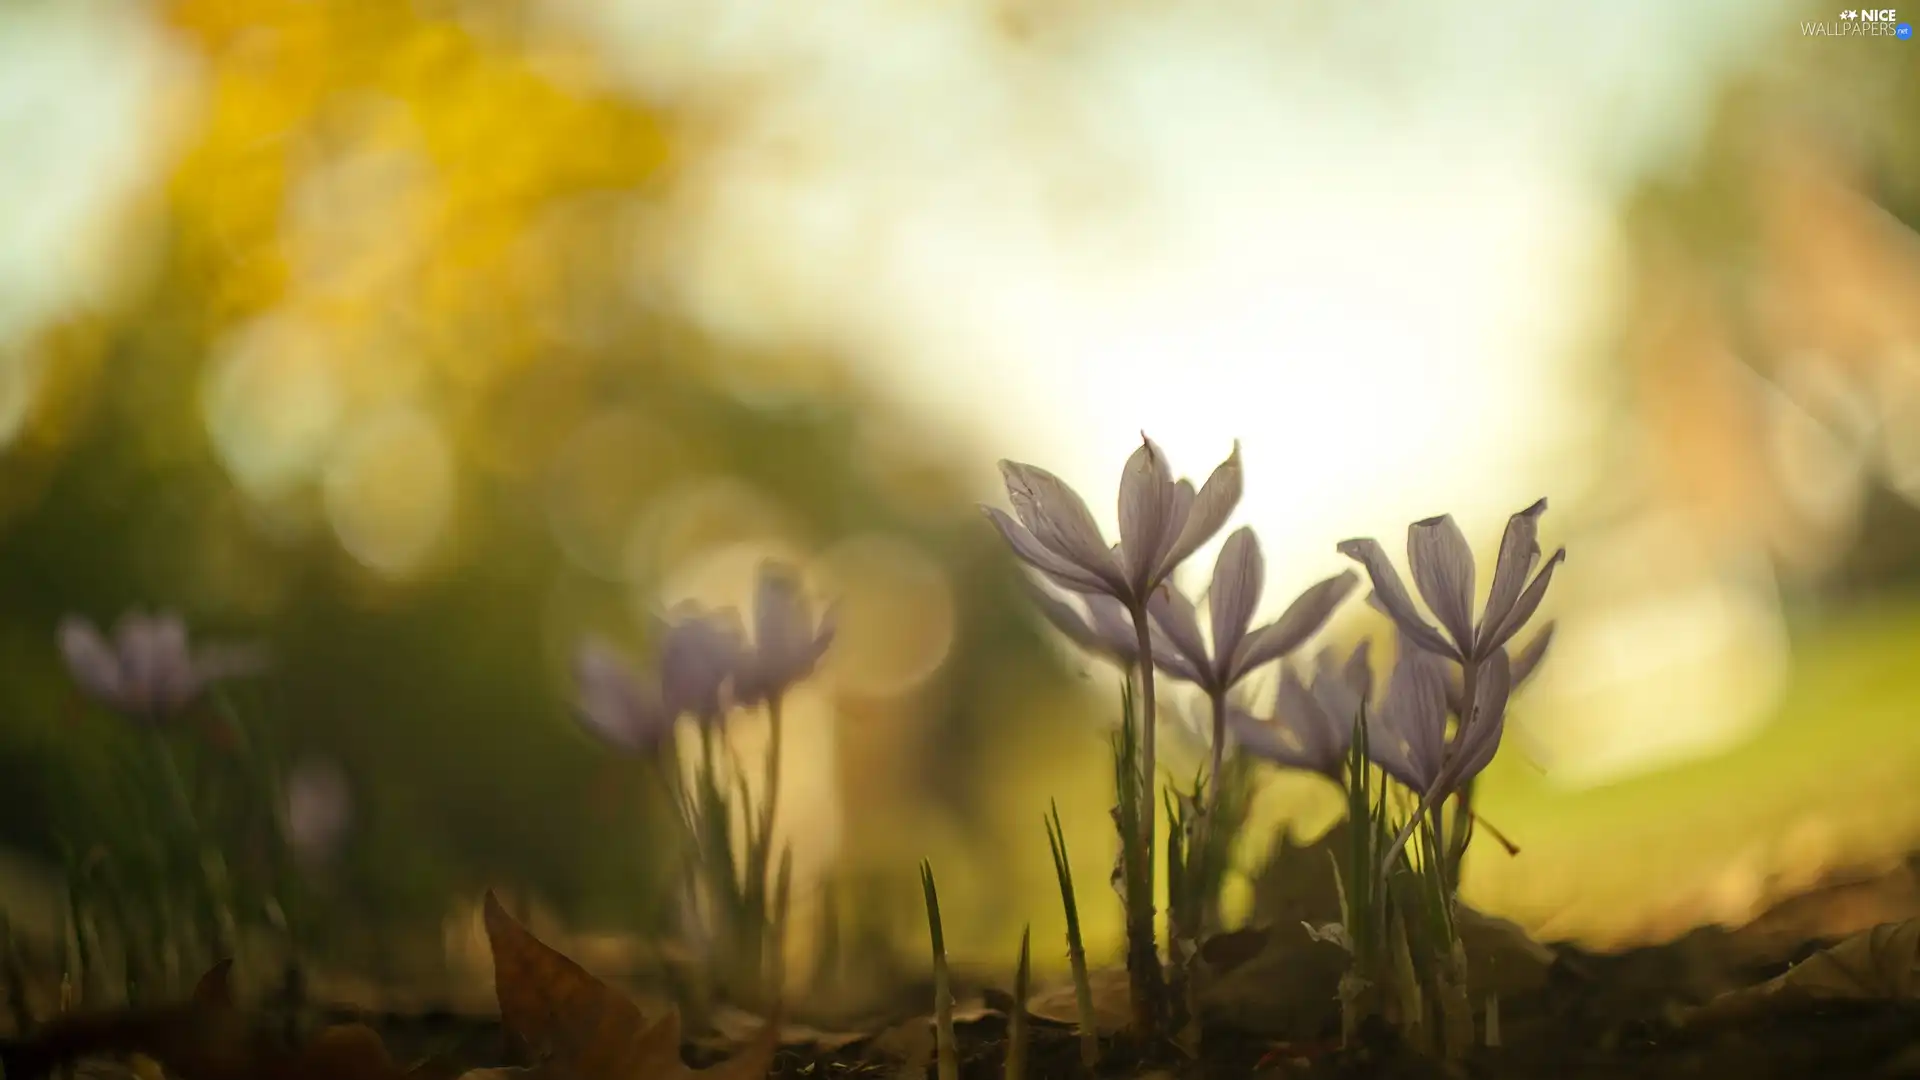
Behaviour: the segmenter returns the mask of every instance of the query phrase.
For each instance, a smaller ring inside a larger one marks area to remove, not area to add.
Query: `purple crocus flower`
[[[617,748],[636,753],[649,753],[671,738],[676,717],[666,705],[658,680],[638,673],[612,646],[600,638],[588,638],[577,648],[573,667],[576,687],[576,717],[591,734]]]
[[[1350,570],[1315,584],[1298,597],[1276,621],[1251,629],[1252,614],[1259,603],[1264,583],[1264,560],[1252,528],[1242,526],[1229,537],[1217,559],[1209,592],[1211,646],[1203,639],[1195,605],[1170,584],[1156,590],[1149,608],[1173,649],[1164,659],[1156,655],[1157,667],[1175,677],[1197,685],[1210,696],[1223,696],[1254,670],[1293,651],[1319,630],[1358,584],[1358,575]]]
[[[1070,600],[1060,597],[1052,588],[1025,576],[1030,597],[1047,621],[1085,651],[1113,662],[1124,668],[1131,668],[1138,663],[1138,648],[1136,631],[1124,606],[1110,596],[1098,594],[1080,594]],[[1157,652],[1162,642],[1154,641]]]
[[[806,595],[797,569],[776,560],[766,560],[760,566],[754,602],[754,639],[752,649],[739,655],[734,678],[734,699],[742,705],[755,705],[780,697],[787,689],[812,674],[836,634],[837,609],[829,606],[816,621],[813,608]]]
[[[1083,499],[1059,477],[1036,466],[1004,460],[999,464],[1017,520],[995,507],[982,508],[1017,556],[1069,591],[1113,597],[1130,610],[1142,609],[1150,596],[1180,563],[1220,530],[1239,500],[1243,485],[1238,444],[1197,493],[1189,481],[1175,481],[1162,450],[1143,435],[1142,446],[1131,455],[1123,471],[1118,505],[1121,542],[1109,548]]]
[[[1364,565],[1374,587],[1370,602],[1393,620],[1398,630],[1417,646],[1470,667],[1502,649],[1537,611],[1556,567],[1565,558],[1565,548],[1558,549],[1535,574],[1541,556],[1537,541],[1538,519],[1546,510],[1545,498],[1511,516],[1502,541],[1487,600],[1477,623],[1473,615],[1475,570],[1472,553],[1462,532],[1449,514],[1425,519],[1408,526],[1408,557],[1416,587],[1440,624],[1438,628],[1424,620],[1382,546],[1374,539],[1352,539],[1336,545],[1340,552]]]
[[[1503,733],[1506,708],[1512,687],[1512,666],[1503,650],[1483,660],[1474,709],[1475,724],[1455,731],[1450,740],[1447,731],[1449,713],[1456,710],[1449,702],[1448,671],[1444,659],[1420,649],[1403,636],[1384,697],[1368,719],[1369,755],[1386,773],[1419,795],[1444,798],[1443,784],[1453,788],[1473,778],[1491,762]]]
[[[744,626],[737,611],[731,608],[711,609],[691,601],[675,605],[655,626],[658,643],[658,666],[662,696],[669,713],[676,717],[690,713],[703,724],[717,724],[734,704],[734,681],[748,655]]]
[[[1241,750],[1281,766],[1317,773],[1340,783],[1351,744],[1354,725],[1372,691],[1368,643],[1362,641],[1343,661],[1332,648],[1320,651],[1309,683],[1291,666],[1283,667],[1270,720],[1261,720],[1241,709],[1228,708],[1227,729]]]
[[[256,673],[266,666],[265,652],[254,646],[217,645],[192,648],[184,621],[176,613],[147,614],[135,610],[120,617],[110,640],[91,621],[75,615],[62,619],[57,632],[58,645],[71,677],[87,697],[129,718],[153,722],[179,715],[215,683]]]

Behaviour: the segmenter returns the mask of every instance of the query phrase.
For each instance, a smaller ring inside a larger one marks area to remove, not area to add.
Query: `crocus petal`
[[[123,694],[128,708],[149,712],[173,712],[184,706],[196,689],[186,627],[180,616],[165,612],[149,616],[131,614],[122,619],[117,635],[123,674]]]
[[[1187,660],[1195,672],[1211,672],[1212,663],[1200,631],[1194,606],[1181,592],[1169,584],[1164,584],[1154,590],[1149,603],[1150,616],[1180,656]]]
[[[1160,448],[1143,434],[1141,446],[1131,454],[1124,468],[1119,490],[1118,507],[1121,546],[1127,580],[1137,589],[1151,589],[1150,575],[1164,551],[1167,532],[1176,527],[1175,485],[1168,462]]]
[[[1128,656],[1137,661],[1137,630],[1125,606],[1113,597],[1103,594],[1087,594],[1083,598],[1093,628],[1102,640],[1112,643],[1125,642]]]
[[[1382,546],[1376,540],[1364,538],[1344,541],[1336,546],[1340,553],[1362,564],[1370,579],[1374,595],[1370,603],[1393,621],[1399,632],[1424,649],[1456,660],[1460,659],[1459,649],[1422,619],[1410,596]]]
[[[1152,657],[1156,669],[1179,680],[1203,687],[1209,687],[1213,681],[1211,668],[1198,666],[1169,643],[1164,633],[1155,627],[1151,644]]]
[[[58,645],[69,674],[83,693],[102,704],[118,706],[122,683],[122,674],[118,656],[97,629],[88,621],[76,616],[68,616],[61,621],[57,630]]]
[[[1547,508],[1547,500],[1543,498],[1527,508],[1511,516],[1504,532],[1486,606],[1482,614],[1474,647],[1475,652],[1482,655],[1496,646],[1490,644],[1492,637],[1504,624],[1523,590],[1540,554],[1537,540],[1538,520]]]
[[[1240,751],[1281,766],[1337,776],[1337,764],[1330,765],[1326,754],[1319,748],[1307,745],[1296,731],[1283,723],[1262,721],[1244,710],[1230,707],[1227,712],[1227,731]]]
[[[1257,538],[1250,527],[1243,526],[1230,535],[1217,558],[1208,598],[1213,646],[1223,674],[1247,634],[1255,608],[1259,604],[1264,582],[1264,560]]]
[[[1403,638],[1399,645],[1399,653],[1381,703],[1369,716],[1369,748],[1372,758],[1400,782],[1415,791],[1424,792],[1434,784],[1442,767],[1448,711],[1443,662],[1435,655],[1416,648]]]
[[[1212,473],[1194,498],[1184,518],[1184,523],[1177,537],[1163,558],[1155,574],[1163,578],[1218,532],[1237,506],[1243,491],[1243,474],[1239,444],[1236,439],[1228,457]]]
[[[589,733],[616,747],[638,752],[653,748],[671,734],[673,718],[666,711],[657,686],[643,684],[614,649],[601,640],[589,639],[576,650],[574,669],[576,689],[575,716]]]
[[[750,655],[743,656],[735,676],[735,694],[741,704],[752,705],[776,696],[812,673],[833,635],[833,619],[816,624],[797,568],[769,559],[762,564],[757,583],[754,610],[754,642]]]
[[[1355,695],[1364,703],[1370,702],[1372,698],[1373,679],[1370,655],[1371,641],[1364,639],[1354,648],[1343,668],[1342,676]]]
[[[997,508],[983,505],[983,510],[1016,556],[1064,587],[1081,592],[1110,592],[1113,586],[1104,579],[1069,562],[1046,547],[1025,527]]]
[[[814,631],[811,607],[796,569],[772,560],[762,562],[757,579],[753,612],[755,649],[764,656],[797,659],[805,656],[811,649]]]
[[[1455,736],[1459,744],[1454,752],[1458,755],[1452,782],[1456,786],[1474,777],[1488,765],[1496,754],[1504,727],[1505,711],[1511,688],[1511,670],[1505,652],[1497,652],[1483,661],[1476,687],[1476,700],[1471,721],[1464,724]]]
[[[1511,668],[1513,689],[1517,690],[1531,678],[1544,658],[1553,639],[1556,623],[1548,621],[1522,651],[1513,657]]]
[[[1475,568],[1471,549],[1462,531],[1449,514],[1417,521],[1408,528],[1409,560],[1416,587],[1444,628],[1463,652],[1473,647],[1473,603]]]
[[[1047,621],[1077,645],[1091,653],[1129,665],[1137,660],[1137,642],[1129,625],[1124,634],[1111,636],[1112,627],[1103,628],[1072,605],[1030,579],[1026,579],[1030,597]]]
[[[1350,714],[1341,717],[1289,667],[1282,674],[1276,693],[1273,721],[1294,731],[1299,740],[1322,767],[1316,770],[1336,774],[1350,742],[1354,717]]]
[[[659,646],[659,666],[663,698],[672,716],[690,712],[705,721],[715,721],[727,710],[729,686],[745,655],[744,629],[737,612],[729,608],[709,611],[695,604],[683,604],[670,611],[667,630]]]
[[[1486,645],[1489,650],[1500,650],[1514,637],[1539,608],[1555,569],[1565,559],[1565,548],[1560,548],[1548,559],[1538,574],[1518,599],[1504,622]]]
[[[1063,559],[1100,580],[1118,583],[1120,575],[1096,523],[1082,498],[1059,477],[1039,467],[1003,460],[1000,465],[1010,500],[1020,521],[1042,545]]]
[[[1344,723],[1350,729],[1362,710],[1362,696],[1348,679],[1343,662],[1332,647],[1322,650],[1316,660],[1314,678],[1309,688],[1330,726]]]
[[[1300,595],[1276,621],[1246,635],[1230,670],[1236,679],[1292,651],[1321,629],[1339,606],[1358,585],[1358,575],[1349,570],[1315,584]]]

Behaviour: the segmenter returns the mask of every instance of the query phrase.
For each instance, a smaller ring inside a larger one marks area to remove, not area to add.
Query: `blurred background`
[[[976,502],[999,501],[996,458],[1041,463],[1077,485],[1110,530],[1118,468],[1145,428],[1197,479],[1241,440],[1249,486],[1238,515],[1265,543],[1272,609],[1342,565],[1335,542],[1371,534],[1399,553],[1407,521],[1450,511],[1489,555],[1507,514],[1546,494],[1545,543],[1570,549],[1547,606],[1562,632],[1483,786],[1481,811],[1524,849],[1470,863],[1469,898],[1548,937],[1622,946],[1747,917],[1836,871],[1902,857],[1920,836],[1920,238],[1920,41],[1840,35],[1839,9],[1759,1],[1334,5],[1323,0],[955,0],[946,4],[749,0],[20,0],[0,8],[0,819],[14,891],[123,829],[127,726],[82,703],[58,661],[59,618],[170,606],[208,638],[264,642],[274,670],[231,689],[231,712],[277,748],[326,841],[302,871],[337,927],[435,927],[487,885],[514,885],[570,925],[629,934],[661,927],[662,852],[638,767],[582,736],[570,716],[569,657],[588,632],[641,648],[644,614],[683,597],[744,604],[762,556],[791,557],[842,610],[840,640],[789,709],[783,831],[794,839],[800,921],[834,881],[916,941],[914,863],[933,858],[956,951],[1007,957],[1022,922],[1050,941],[1062,931],[1039,815],[1059,798],[1099,949],[1118,939],[1118,904],[1104,904],[1114,675],[1043,633]],[[1274,776],[1262,795],[1262,828],[1320,829],[1338,804],[1315,780]],[[1355,601],[1330,634],[1378,629]],[[748,714],[732,730],[749,756],[764,734]]]

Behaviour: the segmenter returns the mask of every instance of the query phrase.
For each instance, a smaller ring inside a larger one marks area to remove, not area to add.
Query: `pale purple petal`
[[[1443,761],[1448,711],[1444,662],[1438,657],[1414,646],[1403,637],[1398,646],[1398,655],[1382,701],[1369,717],[1369,755],[1394,778],[1414,791],[1425,792],[1437,781]]]
[[[1504,652],[1495,652],[1482,663],[1476,685],[1475,704],[1471,721],[1464,723],[1456,734],[1458,760],[1454,767],[1453,785],[1458,785],[1475,776],[1490,764],[1497,751],[1504,728],[1505,712],[1511,688],[1511,673],[1508,658]]]
[[[1143,434],[1141,446],[1131,454],[1124,468],[1119,490],[1118,507],[1121,549],[1125,576],[1135,589],[1149,589],[1156,583],[1148,579],[1165,549],[1166,535],[1180,524],[1176,518],[1175,487],[1169,464],[1160,448]]]
[[[1512,688],[1516,691],[1534,675],[1544,658],[1553,639],[1556,624],[1550,620],[1512,660]]]
[[[1487,643],[1487,649],[1496,651],[1501,649],[1520,631],[1539,608],[1556,567],[1565,559],[1565,549],[1561,548],[1548,558],[1538,574],[1521,595],[1499,629]]]
[[[1004,460],[999,463],[1010,500],[1019,519],[1042,545],[1061,558],[1103,581],[1118,582],[1121,570],[1114,563],[1096,522],[1081,497],[1059,477],[1040,467]]]
[[[1243,488],[1243,474],[1239,444],[1236,440],[1228,457],[1212,473],[1194,498],[1188,511],[1184,516],[1181,530],[1156,571],[1156,575],[1163,578],[1170,573],[1196,550],[1218,533],[1239,503]]]
[[[1236,680],[1267,663],[1291,652],[1324,627],[1336,609],[1358,587],[1358,575],[1349,570],[1315,584],[1302,593],[1275,622],[1254,631],[1243,639],[1238,655],[1234,657],[1231,670]]]
[[[1246,637],[1254,611],[1259,603],[1264,583],[1264,560],[1257,538],[1251,528],[1243,526],[1229,536],[1217,559],[1208,598],[1213,646],[1223,671]]]
[[[69,616],[61,620],[57,634],[59,648],[69,673],[81,691],[97,702],[117,708],[121,706],[122,675],[119,657],[93,624],[77,616]]]
[[[774,560],[763,562],[756,587],[754,614],[754,648],[742,657],[735,675],[735,694],[741,704],[752,705],[776,696],[812,673],[833,635],[832,613],[821,624],[816,624],[797,569]]]
[[[1336,547],[1340,553],[1362,564],[1371,580],[1373,595],[1370,604],[1393,620],[1398,631],[1423,649],[1457,660],[1461,658],[1459,650],[1421,617],[1401,579],[1381,545],[1375,540],[1368,538],[1343,541]]]
[[[1197,673],[1210,673],[1213,665],[1199,627],[1196,610],[1191,602],[1177,589],[1170,584],[1163,584],[1154,590],[1149,603],[1150,616],[1176,652],[1188,662],[1191,670]],[[1212,680],[1202,679],[1203,684]]]
[[[744,629],[737,612],[730,609],[711,611],[691,603],[679,605],[668,613],[668,629],[658,648],[663,698],[671,715],[691,713],[705,722],[717,721],[730,707],[731,682],[745,654]]]
[[[135,612],[124,615],[116,627],[116,639],[121,661],[123,706],[133,711],[153,714],[170,713],[182,707],[197,689],[184,621],[172,613],[162,613],[150,616]]]
[[[1355,695],[1365,704],[1373,699],[1373,676],[1371,662],[1371,640],[1363,639],[1353,650],[1343,667],[1342,676]]]
[[[1479,624],[1475,646],[1476,654],[1483,655],[1494,647],[1490,643],[1493,636],[1502,626],[1511,612],[1540,556],[1537,540],[1538,520],[1547,508],[1547,500],[1543,498],[1527,508],[1511,516],[1504,532],[1488,599]]]
[[[618,748],[643,753],[661,744],[672,735],[675,716],[668,711],[657,685],[638,676],[611,646],[597,639],[588,639],[576,650],[574,670],[576,689],[575,716],[589,733]]]
[[[1049,623],[1077,645],[1091,653],[1128,665],[1136,663],[1138,650],[1137,641],[1130,623],[1125,621],[1118,627],[1110,625],[1103,628],[1095,618],[1090,618],[1073,605],[1052,593],[1049,589],[1028,578],[1026,582],[1031,600]]]
[[[1408,528],[1408,549],[1412,576],[1421,595],[1456,645],[1465,653],[1473,647],[1473,606],[1475,568],[1471,549],[1462,531],[1449,514],[1417,521]]]
[[[1092,627],[1102,640],[1114,643],[1125,642],[1128,656],[1137,660],[1137,630],[1131,616],[1124,605],[1114,598],[1104,594],[1087,594],[1082,597],[1091,620]]]
[[[1331,724],[1345,723],[1350,729],[1362,710],[1363,693],[1349,678],[1346,666],[1353,658],[1341,659],[1334,648],[1330,646],[1321,650],[1316,659],[1314,676],[1309,689]]]
[[[1308,743],[1300,733],[1284,722],[1261,721],[1243,709],[1229,707],[1226,718],[1228,733],[1239,750],[1280,766],[1314,772],[1338,779],[1344,753],[1331,753],[1326,745]]]
[[[982,506],[983,511],[1013,551],[1015,555],[1065,588],[1088,593],[1104,593],[1113,591],[1113,584],[1069,562],[1047,548],[1022,525],[996,507]]]

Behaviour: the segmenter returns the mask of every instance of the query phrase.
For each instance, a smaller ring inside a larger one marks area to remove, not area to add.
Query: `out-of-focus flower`
[[[335,853],[352,817],[351,791],[346,777],[338,766],[330,762],[311,760],[296,765],[288,775],[285,787],[285,810],[288,841],[296,855],[309,862],[324,862]]]
[[[1476,686],[1475,723],[1456,730],[1451,740],[1446,736],[1450,710],[1445,660],[1414,645],[1403,636],[1383,700],[1368,718],[1368,753],[1384,771],[1416,793],[1438,800],[1448,794],[1441,786],[1451,789],[1473,778],[1491,762],[1503,733],[1505,712],[1512,685],[1512,668],[1504,651],[1496,652],[1481,662],[1481,676]]]
[[[782,695],[786,690],[811,674],[835,636],[837,610],[830,605],[816,621],[797,568],[769,559],[760,566],[754,604],[754,639],[752,648],[740,657],[734,677],[734,699],[744,705],[754,705]]]
[[[1364,565],[1373,585],[1370,602],[1393,620],[1398,630],[1414,644],[1468,666],[1499,652],[1537,611],[1555,568],[1565,557],[1565,548],[1558,549],[1535,574],[1541,556],[1537,541],[1538,519],[1547,506],[1545,498],[1511,516],[1504,534],[1486,604],[1477,623],[1473,616],[1475,569],[1471,551],[1458,526],[1448,514],[1415,522],[1408,529],[1408,556],[1414,583],[1441,626],[1437,629],[1423,618],[1382,546],[1374,539],[1351,539],[1338,544],[1337,550]]]
[[[574,663],[576,691],[575,715],[591,734],[621,749],[641,754],[655,749],[671,737],[677,717],[666,705],[658,680],[642,675],[627,663],[612,646],[599,638],[589,638],[577,648]]]
[[[1254,532],[1243,526],[1230,536],[1217,558],[1209,594],[1212,647],[1203,639],[1194,604],[1169,583],[1156,590],[1149,605],[1153,618],[1172,646],[1171,654],[1162,656],[1156,647],[1155,664],[1172,676],[1196,684],[1211,696],[1223,695],[1254,670],[1293,651],[1324,626],[1336,608],[1358,586],[1358,575],[1349,570],[1311,586],[1275,621],[1250,632],[1250,623],[1264,585],[1264,561]]]
[[[744,627],[737,611],[730,608],[710,609],[691,601],[674,606],[656,626],[661,693],[669,713],[676,717],[689,713],[705,725],[719,722],[732,705],[734,679],[747,653]]]
[[[1104,594],[1079,594],[1080,608],[1058,596],[1047,586],[1025,577],[1030,597],[1050,624],[1087,652],[1105,658],[1129,669],[1138,663],[1137,634],[1128,613],[1118,600]],[[1161,642],[1155,641],[1157,652]]]
[[[1162,451],[1143,435],[1142,446],[1130,456],[1122,476],[1118,504],[1121,541],[1110,549],[1082,498],[1058,476],[1035,466],[1004,460],[999,463],[1017,521],[995,507],[982,508],[1017,556],[1061,586],[1077,592],[1110,596],[1132,611],[1142,610],[1149,597],[1178,564],[1219,531],[1239,501],[1243,485],[1238,444],[1197,493],[1188,480],[1175,481]]]
[[[1274,703],[1272,719],[1263,721],[1236,707],[1228,710],[1228,730],[1239,747],[1255,756],[1283,766],[1319,773],[1339,783],[1352,741],[1354,724],[1372,691],[1368,644],[1362,641],[1342,663],[1332,648],[1320,652],[1310,684],[1291,667],[1283,668]]]
[[[257,673],[267,665],[264,651],[255,646],[219,645],[192,648],[183,619],[170,611],[149,615],[135,610],[120,617],[110,641],[89,621],[76,615],[63,618],[57,632],[58,645],[70,675],[86,696],[130,718],[157,721],[179,714],[214,683]]]

